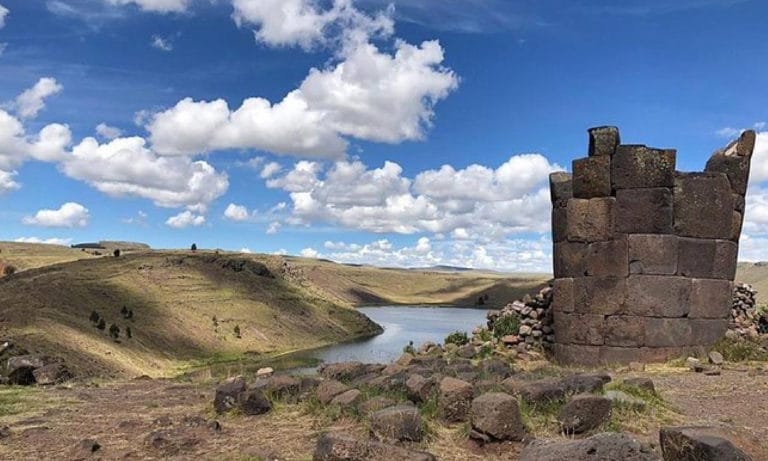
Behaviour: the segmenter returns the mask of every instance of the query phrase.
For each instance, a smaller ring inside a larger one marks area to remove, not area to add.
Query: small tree
[[[235,325],[234,329],[234,333],[237,338],[240,339],[241,337],[241,331],[239,325]]]
[[[17,269],[16,267],[12,265],[7,265],[9,266],[5,266],[3,270],[3,275],[5,276],[9,276],[14,274],[15,272],[16,274]]]
[[[114,323],[110,325],[109,332],[110,337],[117,341],[120,332],[120,328]]]
[[[98,329],[103,331],[106,327],[106,323],[104,319],[102,318],[100,319],[99,320],[97,326]]]
[[[485,300],[483,296],[480,296],[477,301],[477,305],[483,305],[485,304]]]
[[[116,258],[120,257],[121,253],[120,249],[115,249],[113,253],[114,257]]]
[[[90,315],[89,319],[91,323],[97,324],[98,323],[100,319],[100,315],[94,310]]]
[[[191,246],[191,251],[193,252],[197,251],[197,247],[196,243],[193,243]]]
[[[454,344],[458,346],[462,346],[468,344],[469,340],[468,336],[466,332],[459,331],[455,331],[447,336],[444,341],[445,344]]]
[[[127,306],[124,305],[121,310],[120,312],[121,314],[124,318],[128,318],[128,310]]]
[[[132,331],[130,327],[131,326],[127,326],[126,329],[126,335],[128,339],[131,339],[132,337]]]

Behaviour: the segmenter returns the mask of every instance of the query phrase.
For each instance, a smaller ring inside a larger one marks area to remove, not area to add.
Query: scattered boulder
[[[358,405],[358,409],[360,413],[364,415],[368,415],[375,412],[398,404],[396,401],[386,396],[380,395],[367,400]]]
[[[332,363],[322,365],[318,370],[319,374],[324,377],[341,381],[351,381],[355,379],[371,372],[380,372],[384,367],[384,365],[366,364],[359,362],[343,362],[341,363]]]
[[[638,377],[634,378],[630,378],[624,379],[623,384],[630,386],[650,392],[655,394],[655,386],[653,382],[650,378],[644,377]]]
[[[326,433],[319,437],[313,457],[313,461],[391,461],[395,460],[402,461],[436,461],[435,457],[429,453],[410,450],[393,445],[366,440],[361,440],[342,434],[330,434]]]
[[[51,357],[38,355],[21,355],[8,358],[6,366],[8,379],[10,384],[21,385],[30,385],[35,383],[34,370],[52,364],[61,362],[60,360]]]
[[[587,394],[581,394],[574,397],[565,405],[561,409],[558,419],[564,432],[571,434],[580,434],[589,431],[598,427],[610,419],[612,404],[611,400],[602,396]]]
[[[709,364],[710,363],[714,365],[719,366],[723,365],[724,361],[724,358],[722,354],[716,351],[710,351],[708,355]]]
[[[629,435],[620,433],[601,433],[585,439],[578,440],[556,441],[539,440],[535,441],[522,450],[519,461],[627,461],[661,461],[660,457],[648,446],[641,443]]]
[[[268,378],[263,386],[263,390],[276,398],[293,402],[297,401],[302,391],[302,381],[292,376],[284,375],[276,375]]]
[[[456,351],[456,355],[463,358],[470,359],[474,357],[476,353],[474,345],[470,344],[466,344],[459,347]]]
[[[256,377],[268,377],[273,375],[275,370],[271,367],[264,367],[259,369],[258,369],[256,373]]]
[[[448,422],[456,422],[465,421],[468,415],[470,409],[473,396],[473,387],[471,383],[458,379],[450,377],[446,377],[441,380],[439,387],[438,410],[441,418]]]
[[[377,411],[370,416],[370,429],[373,436],[381,441],[410,441],[417,442],[422,440],[423,434],[421,418],[418,409],[413,406],[407,405],[399,405]]]
[[[549,402],[563,399],[568,392],[568,388],[560,381],[550,379],[532,382],[523,382],[512,379],[507,379],[502,384],[512,392],[521,396],[527,402],[534,405],[545,404]]]
[[[0,440],[7,438],[11,436],[11,431],[9,427],[7,426],[4,426],[0,427]]]
[[[252,390],[247,390],[238,394],[237,408],[245,415],[260,415],[269,412],[272,408],[271,402],[266,397],[262,391],[258,389],[250,389]]]
[[[568,393],[592,393],[602,391],[605,384],[611,383],[611,377],[607,374],[604,373],[600,374],[578,374],[567,377],[562,380],[561,383]]]
[[[728,440],[716,434],[712,428],[700,427],[668,427],[660,429],[660,443],[665,461],[751,461],[751,457],[735,446]]]
[[[482,394],[472,401],[470,414],[472,426],[471,437],[485,441],[505,441],[509,440],[520,441],[524,439],[526,432],[517,400],[508,394],[497,392]]]
[[[333,405],[337,405],[343,408],[353,408],[357,406],[363,399],[362,394],[359,390],[355,389],[350,389],[336,396],[329,402]]]
[[[59,384],[73,378],[73,374],[69,370],[63,363],[53,363],[33,370],[32,372],[35,382],[39,385],[46,385]]]
[[[432,394],[436,386],[436,381],[432,378],[426,378],[419,374],[413,374],[406,380],[405,385],[406,386],[408,399],[416,403],[424,402],[428,400]]]
[[[700,372],[704,371],[704,367],[699,359],[692,357],[688,357],[686,360],[686,366],[692,371],[696,372]]]
[[[346,385],[336,380],[328,379],[322,382],[317,386],[316,395],[321,404],[329,404],[333,399],[335,397],[351,389]]]
[[[515,372],[508,362],[497,358],[491,358],[480,362],[480,371],[487,376],[502,380],[508,378]]]
[[[233,409],[237,406],[239,394],[246,390],[246,383],[244,377],[233,377],[216,387],[214,401],[214,409],[219,414],[227,412]]]

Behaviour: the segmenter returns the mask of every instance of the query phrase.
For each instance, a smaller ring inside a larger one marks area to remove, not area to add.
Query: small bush
[[[476,304],[479,305],[485,305],[485,298],[482,296],[481,295],[478,299]]]
[[[130,327],[131,326],[127,326],[126,329],[126,335],[128,339],[131,339],[132,337],[132,331]]]
[[[115,340],[119,338],[120,330],[120,328],[114,323],[110,325],[109,332],[110,337],[111,337]]]
[[[732,362],[755,361],[764,361],[768,360],[768,351],[759,343],[750,339],[744,338],[737,338],[733,339],[727,338],[723,338],[713,345],[713,350],[721,353],[726,361]]]
[[[120,249],[115,249],[113,253],[113,256],[116,258],[120,257],[121,253]]]
[[[469,343],[469,339],[466,332],[458,331],[454,331],[456,332],[451,333],[445,338],[444,342],[447,346],[447,344],[456,344],[457,346],[461,346],[465,345]]]
[[[493,333],[495,337],[500,338],[507,335],[517,335],[520,328],[521,320],[518,314],[508,314],[498,318],[493,325]]]
[[[12,265],[7,265],[9,266],[5,266],[3,270],[3,274],[4,276],[8,276],[12,275],[17,272],[17,268],[16,267]]]
[[[100,315],[94,310],[90,315],[89,319],[91,323],[97,324],[98,323],[100,319]]]
[[[102,330],[102,331],[106,329],[106,323],[104,319],[102,317],[101,320],[100,318],[96,327],[100,330]]]
[[[415,355],[417,353],[416,352],[413,341],[409,341],[409,344],[404,347],[403,350],[404,353],[407,353]]]
[[[192,253],[193,252],[197,251],[197,247],[196,243],[193,243],[190,248],[191,248]]]
[[[234,329],[234,333],[235,335],[238,339],[241,338],[241,331],[239,325],[235,325]]]

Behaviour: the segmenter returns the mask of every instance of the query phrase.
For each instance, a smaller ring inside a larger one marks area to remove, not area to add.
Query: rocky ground
[[[373,438],[398,438],[402,441],[381,447],[388,459],[404,458],[403,449],[427,452],[442,460],[500,459],[517,461],[531,440],[582,440],[582,444],[592,433],[628,432],[648,449],[659,452],[659,428],[667,426],[692,425],[711,427],[756,460],[768,459],[768,403],[762,396],[768,394],[768,369],[763,365],[722,365],[716,374],[693,373],[686,365],[608,370],[611,382],[584,376],[601,376],[603,372],[580,375],[588,388],[574,389],[574,370],[560,369],[539,361],[506,372],[496,362],[491,373],[481,373],[475,378],[497,376],[497,386],[472,377],[466,362],[458,361],[458,366],[445,365],[440,375],[461,374],[471,382],[470,399],[491,391],[495,393],[483,415],[510,405],[520,410],[521,419],[499,429],[492,420],[479,421],[468,408],[432,400],[461,390],[460,377],[445,385],[443,378],[423,401],[412,393],[423,388],[412,382],[404,391],[372,392],[370,381],[394,371],[421,366],[416,363],[393,366],[386,372],[379,367],[364,385],[362,368],[346,365],[324,370],[325,380],[304,379],[303,387],[292,387],[288,377],[248,378],[249,389],[259,391],[246,403],[220,398],[214,402],[215,384],[143,379],[106,383],[76,383],[48,388],[5,388],[0,394],[0,459],[311,459],[315,453],[345,444],[345,450],[360,450],[359,442],[370,456],[379,449]],[[562,416],[564,401],[573,401],[572,394],[590,390],[597,405],[588,406],[591,415],[600,418],[599,401],[617,391],[646,400],[642,409],[614,400],[610,416],[578,435],[562,435],[562,429],[569,423]],[[419,402],[417,407],[399,406],[372,417],[377,405],[362,403],[387,399]],[[657,398],[643,390],[634,393],[624,382],[633,378],[651,378]],[[267,413],[248,416],[264,410],[258,393],[269,396]],[[572,383],[564,398],[558,394],[558,384]],[[217,413],[214,406],[234,406],[234,410]],[[343,434],[340,439],[324,437],[324,433]],[[339,380],[346,382],[344,389],[331,384]],[[411,459],[431,459],[410,453]],[[513,399],[499,398],[499,391]],[[550,445],[545,452],[557,453]],[[653,451],[641,456],[655,456]],[[406,424],[416,418],[417,424]]]

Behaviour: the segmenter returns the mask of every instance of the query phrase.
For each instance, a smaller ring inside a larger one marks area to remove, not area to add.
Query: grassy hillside
[[[70,248],[65,246],[41,244],[9,242],[0,242],[0,265],[14,265],[19,271],[24,270],[37,268],[59,263],[74,261],[82,259],[91,259],[97,257],[87,252]]]
[[[108,257],[77,261],[29,270],[0,280],[0,338],[11,338],[19,345],[31,351],[64,356],[79,374],[170,375],[193,362],[248,353],[266,354],[316,346],[374,332],[377,326],[350,308],[320,297],[284,276],[282,258],[229,256],[200,253],[195,255],[170,252],[145,252],[118,258]],[[121,328],[120,343],[111,340],[107,332],[94,327],[88,319],[93,310],[106,319],[107,331],[113,322]],[[127,320],[120,314],[123,306],[134,312],[133,319]],[[131,327],[133,339],[126,338],[126,327]],[[239,326],[242,338],[236,338],[235,326]]]
[[[296,258],[286,258],[291,270],[304,286],[312,287],[337,301],[359,305],[406,304],[446,304],[466,306],[473,306],[481,295],[488,295],[487,307],[498,307],[544,286],[551,277],[546,274],[503,274],[478,271],[464,271],[460,272],[394,269],[384,269],[375,267],[342,265],[326,261]]]
[[[736,279],[737,281],[751,284],[758,292],[757,297],[757,303],[763,305],[768,303],[768,264],[762,263],[739,263],[737,268]]]

